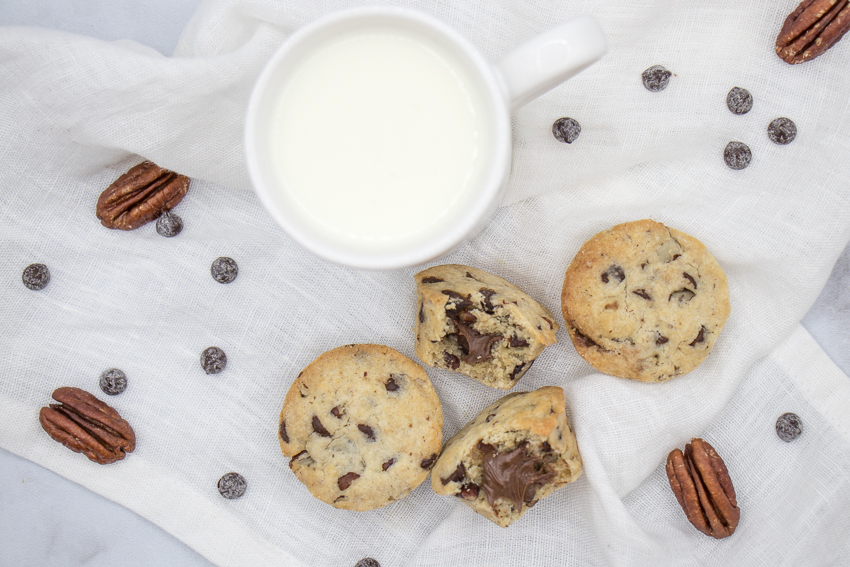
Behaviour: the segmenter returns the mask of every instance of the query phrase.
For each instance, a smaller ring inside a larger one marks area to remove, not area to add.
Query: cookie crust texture
[[[682,232],[651,220],[640,220],[621,224],[595,235],[583,245],[566,271],[561,298],[563,314],[570,337],[579,354],[596,369],[607,374],[647,382],[662,382],[691,372],[708,356],[731,312],[727,279],[720,265],[700,241]]]
[[[427,365],[463,374],[490,387],[507,390],[515,386],[546,347],[555,343],[558,326],[552,314],[517,286],[500,277],[470,266],[460,265],[442,265],[429,268],[416,274],[417,312],[414,329],[416,338],[415,354]],[[468,337],[472,338],[472,353]]]
[[[443,419],[440,401],[423,367],[390,347],[370,344],[339,346],[319,356],[301,372],[291,386],[284,400],[278,424],[278,438],[283,454],[290,459],[289,468],[317,499],[341,509],[363,511],[382,507],[402,498],[424,481],[440,453]]]
[[[437,494],[454,496],[478,513],[502,527],[507,527],[518,519],[541,499],[564,487],[581,476],[582,464],[575,436],[568,422],[563,389],[555,386],[546,386],[534,391],[511,393],[485,408],[446,443],[431,475],[432,488]],[[525,466],[522,474],[516,466],[504,468],[502,476],[519,483],[516,493],[521,507],[502,490],[496,490],[486,485],[492,477],[484,470],[486,466],[499,468],[499,456],[522,455],[513,465],[521,461]],[[488,492],[499,494],[491,503]]]

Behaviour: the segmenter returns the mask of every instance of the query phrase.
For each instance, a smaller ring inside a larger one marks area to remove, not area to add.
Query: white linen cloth
[[[352,342],[381,342],[413,357],[413,269],[365,273],[332,265],[307,254],[272,222],[249,187],[241,142],[246,100],[259,69],[289,32],[329,11],[356,4],[342,1],[209,0],[192,19],[171,59],[133,42],[108,42],[35,28],[0,29],[0,243],[0,314],[0,445],[139,512],[220,565],[346,565],[370,555],[385,565],[702,565],[826,565],[850,560],[844,511],[850,502],[848,382],[797,324],[816,297],[850,235],[850,74],[850,40],[804,66],[787,66],[772,53],[773,39],[794,1],[765,5],[719,0],[709,3],[578,0],[570,2],[404,2],[453,24],[493,61],[532,35],[585,12],[597,16],[609,36],[610,52],[601,62],[514,114],[514,168],[503,208],[478,238],[434,263],[466,263],[507,277],[560,317],[559,294],[564,271],[583,241],[618,222],[650,217],[702,239],[729,276],[732,315],[713,352],[695,372],[666,384],[648,385],[598,374],[577,355],[564,331],[515,388],[523,391],[554,384],[564,388],[586,470],[580,480],[545,500],[509,529],[500,529],[457,502],[434,495],[427,482],[397,504],[370,513],[341,512],[313,499],[289,471],[276,440],[277,415],[286,389],[300,370],[324,350]],[[99,396],[98,375],[113,366],[128,373],[128,391],[107,400],[135,427],[138,449],[118,464],[100,467],[52,442],[37,423],[37,412],[57,386],[78,386]],[[705,436],[726,460],[739,494],[742,522],[733,538],[715,542],[692,529],[678,509],[662,470],[665,455],[694,436]],[[141,156],[194,178],[189,193],[176,210],[187,226],[177,238],[163,239],[149,225],[129,233],[105,230],[93,215],[98,194]],[[444,409],[446,439],[501,394],[460,376],[428,368]],[[776,416],[792,410],[804,420],[804,436],[787,446],[771,433]],[[755,155],[749,168],[734,172],[723,164],[722,149],[731,139],[746,142]],[[244,475],[250,484],[245,497],[230,502],[217,495],[216,480],[231,469]],[[794,120],[800,133],[792,144],[778,147],[766,138],[767,123],[782,115]],[[33,261],[49,265],[52,282],[40,293],[23,288],[19,274]],[[675,72],[666,91],[651,94],[641,86],[640,72],[658,63]],[[198,364],[200,351],[214,344],[226,350],[229,365],[222,374],[207,377]],[[725,107],[726,94],[734,85],[750,89],[756,102],[750,114],[735,117]],[[220,286],[209,277],[210,262],[230,255],[241,267],[236,282]],[[569,146],[551,137],[551,122],[564,115],[579,120],[583,133]]]

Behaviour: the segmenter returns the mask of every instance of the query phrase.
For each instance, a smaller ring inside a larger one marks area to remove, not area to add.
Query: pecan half
[[[72,387],[61,387],[54,391],[52,396],[58,403],[40,409],[39,420],[44,430],[55,440],[75,452],[82,453],[91,460],[100,464],[108,464],[122,459],[135,448],[135,434],[127,421],[121,418],[118,412],[86,391]]]
[[[164,169],[149,161],[145,161],[132,168],[112,183],[100,196],[97,203],[96,214],[103,226],[113,229],[130,230],[135,229],[155,219],[178,204],[187,192],[190,182],[189,178],[169,170]]]
[[[850,3],[846,0],[804,0],[786,19],[776,41],[776,52],[779,57],[790,64],[802,63],[818,57],[839,41],[850,28]]]
[[[727,537],[734,533],[740,519],[740,510],[737,506],[736,495],[727,469],[723,461],[711,445],[699,438],[695,438],[686,446],[684,454],[677,447],[667,456],[666,471],[672,490],[689,521],[700,531],[717,539]]]

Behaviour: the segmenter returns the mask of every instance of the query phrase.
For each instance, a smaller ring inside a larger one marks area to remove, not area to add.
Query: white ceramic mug
[[[596,62],[606,51],[605,35],[592,17],[583,16],[536,36],[492,65],[459,33],[435,18],[405,7],[372,6],[332,13],[298,30],[278,49],[259,76],[248,105],[245,140],[248,167],[254,188],[270,214],[296,241],[320,257],[354,268],[389,269],[418,265],[438,257],[479,233],[498,207],[507,184],[511,160],[510,113]]]

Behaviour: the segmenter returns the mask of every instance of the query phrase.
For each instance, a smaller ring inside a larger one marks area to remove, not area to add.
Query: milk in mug
[[[394,252],[433,239],[449,227],[470,202],[486,171],[492,147],[479,85],[448,50],[426,36],[405,28],[374,27],[348,31],[324,42],[299,61],[282,87],[269,133],[279,190],[290,208],[294,209],[312,230],[328,240],[356,252]]]

